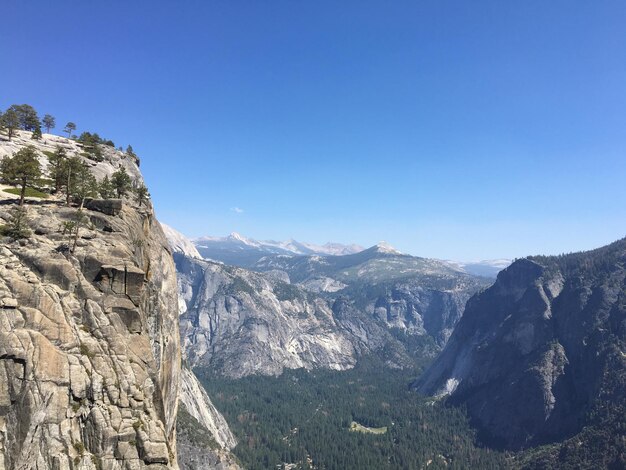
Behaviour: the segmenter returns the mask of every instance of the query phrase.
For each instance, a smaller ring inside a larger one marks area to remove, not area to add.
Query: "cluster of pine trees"
[[[294,468],[341,469],[355,468],[367,470],[427,468],[465,469],[470,468],[493,469],[507,468],[508,460],[504,454],[480,447],[463,410],[430,401],[410,390],[407,385],[414,378],[416,371],[389,370],[377,358],[364,359],[354,370],[341,372],[331,371],[287,371],[280,377],[252,376],[237,380],[217,378],[208,371],[196,370],[214,403],[224,415],[240,443],[233,451],[247,469],[287,468],[294,463]],[[351,431],[352,421],[371,428],[386,428],[386,432],[380,434]]]
[[[149,199],[149,193],[145,185],[135,183],[124,167],[98,181],[92,172],[85,158],[97,161],[103,161],[102,146],[114,147],[114,142],[102,138],[96,133],[84,132],[78,137],[71,135],[76,129],[74,122],[69,122],[63,130],[68,133],[68,138],[73,138],[82,145],[83,152],[79,155],[68,155],[65,149],[59,146],[53,151],[39,151],[33,144],[22,148],[10,157],[4,157],[0,163],[0,179],[3,183],[17,186],[19,197],[18,207],[13,210],[9,222],[0,228],[0,234],[16,239],[30,237],[29,223],[24,199],[31,194],[43,198],[47,194],[64,196],[65,205],[69,206],[73,204],[77,206],[76,218],[63,230],[77,235],[83,220],[82,210],[86,200],[90,198],[122,198],[133,193],[140,207]],[[5,112],[0,112],[0,130],[10,141],[17,129],[31,132],[33,141],[42,139],[41,126],[48,132],[55,127],[55,118],[47,113],[40,121],[37,111],[30,105],[11,105]],[[138,163],[138,158],[129,144],[125,156],[132,158]],[[40,160],[45,156],[48,161],[47,169],[45,175]]]
[[[4,112],[0,111],[0,128],[6,130],[9,140],[14,136],[16,130],[32,131],[34,140],[39,140],[42,136],[42,128],[45,128],[48,134],[56,125],[56,121],[55,117],[46,113],[42,119],[40,119],[36,110],[30,104],[23,104],[19,105],[13,104]],[[63,131],[68,133],[68,137],[71,137],[72,132],[76,130],[76,125],[72,122],[68,122]]]

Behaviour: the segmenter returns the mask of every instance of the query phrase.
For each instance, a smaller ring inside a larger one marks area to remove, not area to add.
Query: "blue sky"
[[[384,239],[400,249],[418,255],[466,260],[557,253],[596,247],[626,235],[626,3],[619,1],[343,1],[220,1],[10,2],[3,6],[0,33],[0,107],[25,102],[56,116],[59,125],[73,119],[81,130],[95,131],[121,145],[131,144],[142,159],[142,168],[160,219],[191,236],[237,232],[259,239],[296,239],[319,243],[331,240],[369,245]]]

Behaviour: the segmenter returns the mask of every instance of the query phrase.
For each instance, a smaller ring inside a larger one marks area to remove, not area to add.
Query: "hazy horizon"
[[[0,75],[0,108],[26,103],[57,118],[57,134],[70,119],[83,131],[96,132],[119,145],[133,144],[160,219],[188,236],[221,235],[235,231],[257,240],[296,240],[318,244],[329,241],[368,247],[383,239],[403,252],[442,259],[469,260],[508,258],[594,249],[626,236],[626,132],[625,4],[617,2],[556,1],[552,2],[394,2],[366,1],[298,3],[288,2],[191,2],[175,9],[170,2],[89,4],[76,2],[15,2],[4,6],[3,58],[11,72]]]

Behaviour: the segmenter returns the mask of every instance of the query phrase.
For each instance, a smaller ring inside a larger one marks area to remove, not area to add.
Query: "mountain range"
[[[257,241],[234,232],[226,237],[216,237],[206,236],[188,240],[183,234],[187,248],[187,252],[192,253],[192,244],[203,258],[221,262],[230,265],[253,269],[262,258],[275,255],[294,256],[339,256],[355,254],[365,250],[365,248],[357,244],[344,244],[329,242],[323,245],[319,245],[297,241],[292,239],[287,241]],[[442,260],[442,262],[450,264],[453,269],[470,274],[491,278],[495,278],[498,272],[503,269],[511,263],[511,259],[496,259],[464,262],[462,261]],[[378,250],[386,250],[399,255],[403,254],[384,241],[377,244]],[[172,243],[183,243],[181,238],[177,241]],[[173,235],[174,239],[178,235]]]
[[[203,257],[242,267],[249,267],[262,257],[271,254],[296,255],[344,255],[362,251],[362,247],[356,244],[346,245],[331,242],[321,245],[299,242],[295,240],[281,241],[257,241],[234,232],[226,237],[214,237],[206,236],[194,239],[192,242]]]
[[[465,302],[474,293],[490,284],[490,280],[468,274],[446,262],[402,254],[385,243],[347,255],[316,255],[266,254],[248,269],[196,257],[189,240],[173,229],[167,229],[178,273],[181,311],[181,331],[185,354],[190,365],[208,367],[222,375],[237,377],[258,373],[270,375],[280,374],[285,368],[326,368],[342,370],[353,367],[357,360],[367,354],[380,355],[392,367],[407,367],[435,354],[446,341],[462,314]]]

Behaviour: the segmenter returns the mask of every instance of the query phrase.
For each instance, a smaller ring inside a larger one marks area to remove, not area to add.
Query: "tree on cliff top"
[[[55,128],[55,126],[56,122],[54,117],[49,114],[47,114],[43,117],[42,122],[46,130],[46,133],[49,133],[51,129]]]
[[[12,184],[21,185],[20,200],[19,204],[21,207],[24,203],[25,194],[27,185],[31,184],[39,179],[41,175],[41,167],[35,150],[33,146],[28,146],[21,149],[12,157],[5,157],[0,164],[0,173],[3,179]]]
[[[76,130],[76,124],[72,122],[68,122],[65,127],[63,131],[68,133],[68,137],[69,139],[71,137],[71,133]]]
[[[117,196],[121,198],[123,196],[130,191],[132,183],[131,177],[128,174],[125,168],[121,167],[118,171],[114,172],[112,175],[111,181],[117,193]]]
[[[17,114],[14,109],[10,108],[2,115],[3,125],[7,129],[9,141],[13,136],[15,131],[19,126],[19,118]]]

